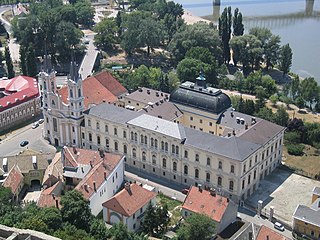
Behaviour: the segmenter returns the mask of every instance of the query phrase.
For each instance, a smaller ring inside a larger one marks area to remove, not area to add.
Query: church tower
[[[80,129],[80,125],[83,119],[84,103],[83,89],[82,80],[81,76],[78,71],[78,66],[73,59],[70,65],[70,73],[68,77],[67,84],[68,88],[69,112],[69,133],[67,132],[67,143],[73,146],[80,147],[80,133],[81,133]]]

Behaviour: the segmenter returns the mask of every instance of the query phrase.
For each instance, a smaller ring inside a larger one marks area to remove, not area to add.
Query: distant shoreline
[[[186,24],[190,25],[198,22],[204,22],[208,23],[212,22],[208,20],[195,15],[189,11],[185,9],[184,10],[184,14],[182,15],[182,19],[184,19],[186,23]]]

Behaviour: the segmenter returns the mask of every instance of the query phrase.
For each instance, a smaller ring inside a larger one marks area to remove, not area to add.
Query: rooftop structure
[[[257,234],[256,240],[290,240],[290,238],[288,238],[276,231],[263,225],[262,225],[259,230]]]
[[[61,180],[59,180],[52,186],[47,188],[42,191],[39,198],[37,202],[37,206],[42,207],[55,207],[60,209],[61,208],[60,199],[61,199],[60,194],[63,186]]]
[[[21,190],[21,186],[23,182],[23,178],[24,178],[18,166],[16,165],[14,165],[11,169],[3,183],[3,187],[7,187],[10,188],[13,195],[18,195]]]
[[[156,117],[171,121],[175,121],[173,120],[180,117],[183,115],[182,111],[177,108],[173,103],[165,101],[163,102],[160,101],[160,103],[149,105],[140,110],[140,112]]]
[[[130,103],[134,102],[135,102],[146,105],[152,105],[158,102],[158,104],[161,100],[163,102],[168,100],[170,94],[148,88],[143,87],[141,88],[140,88],[136,91],[125,96],[126,105],[130,105]],[[128,102],[129,100],[130,102],[129,104]]]

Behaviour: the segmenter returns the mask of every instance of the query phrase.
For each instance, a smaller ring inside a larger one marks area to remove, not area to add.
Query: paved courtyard
[[[296,174],[293,174],[287,171],[276,169],[273,173],[260,182],[260,186],[256,193],[252,195],[248,201],[251,205],[256,207],[259,200],[263,200],[263,205],[269,212],[270,206],[274,207],[275,218],[277,214],[290,225],[292,221],[292,216],[298,204],[301,204],[309,206],[311,205],[311,193],[314,187],[316,186],[320,187],[320,182],[315,180],[310,179]]]

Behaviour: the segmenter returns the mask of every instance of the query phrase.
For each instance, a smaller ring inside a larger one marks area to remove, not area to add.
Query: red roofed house
[[[189,191],[187,197],[186,197],[182,207],[182,211],[183,217],[187,217],[193,213],[205,214],[211,218],[215,222],[216,232],[219,233],[223,231],[227,226],[236,220],[238,206],[231,200],[225,197],[216,194],[215,190],[208,191],[201,188],[201,186],[198,187],[192,186]]]
[[[53,70],[50,59],[45,55],[44,64],[44,70],[40,72],[39,77],[40,87],[43,93],[44,134],[44,137],[56,146],[73,145],[71,146],[81,147],[81,137],[80,125],[83,120],[83,111],[102,102],[115,103],[127,93],[127,90],[108,72],[104,71],[94,76],[89,77],[83,80],[78,71],[78,67],[73,61],[70,66],[70,74],[67,80],[67,85],[59,89],[57,88],[55,71]]]
[[[63,186],[63,184],[61,180],[59,180],[52,186],[47,188],[42,191],[39,198],[37,202],[37,206],[42,207],[55,207],[60,209],[61,205],[60,204],[60,197]]]
[[[81,192],[85,199],[89,200],[92,214],[96,216],[102,209],[102,203],[113,196],[118,191],[122,184],[124,179],[124,161],[125,157],[123,155],[107,153],[101,151],[97,151],[85,149],[72,148],[64,147],[62,153],[62,159],[64,167],[63,175],[65,180],[67,189],[75,186],[75,189]]]
[[[3,183],[3,187],[5,187],[10,188],[13,195],[13,201],[17,202],[20,200],[20,196],[19,196],[24,184],[24,178],[18,166],[19,165],[15,165],[9,172]]]
[[[41,106],[39,90],[37,81],[35,78],[24,76],[18,76],[9,80],[0,80],[0,132],[9,129],[14,126],[21,123],[33,118],[36,115],[40,113],[40,108]]]
[[[110,199],[102,204],[103,206],[103,217],[104,221],[110,224],[116,224],[121,222],[127,226],[128,230],[135,231],[139,229],[146,209],[149,204],[155,205],[156,201],[155,200],[157,194],[146,189],[136,184],[125,183],[125,188],[118,193]]]
[[[263,225],[262,225],[259,230],[256,238],[254,239],[259,240],[288,240],[291,238],[288,238],[281,234],[279,232],[267,227]]]

